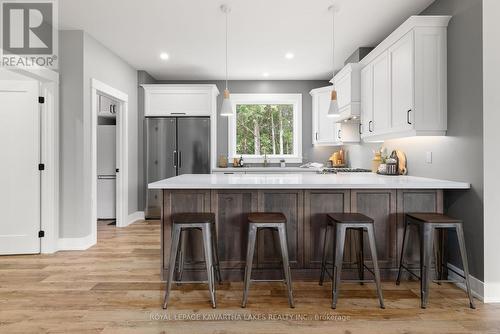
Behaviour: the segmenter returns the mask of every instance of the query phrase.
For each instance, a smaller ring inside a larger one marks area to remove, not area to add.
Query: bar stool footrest
[[[203,280],[205,281],[173,281],[171,282],[178,285],[183,284],[208,284],[208,280]]]
[[[284,279],[279,280],[279,279],[274,280],[270,279],[266,280],[264,279],[260,280],[262,279],[251,279],[250,282],[262,283],[265,282],[274,282],[285,283],[286,285],[286,280]]]

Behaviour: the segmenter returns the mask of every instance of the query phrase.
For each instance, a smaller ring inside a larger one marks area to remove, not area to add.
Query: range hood
[[[339,111],[339,117],[335,120],[338,122],[343,122],[348,121],[355,122],[359,122],[361,111],[361,74],[360,74],[362,66],[358,63],[349,63],[342,70],[337,73],[331,81],[337,92]]]

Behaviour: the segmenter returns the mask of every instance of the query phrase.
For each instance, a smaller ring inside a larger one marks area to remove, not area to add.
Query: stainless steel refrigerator
[[[147,183],[153,182],[183,174],[210,174],[210,119],[203,117],[167,117],[165,118],[146,118],[146,179]],[[146,206],[145,210],[146,218],[155,219],[160,218],[161,210],[161,190],[148,190],[146,184]]]

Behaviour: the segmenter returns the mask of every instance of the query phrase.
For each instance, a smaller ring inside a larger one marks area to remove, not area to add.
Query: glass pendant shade
[[[224,96],[222,106],[220,111],[220,115],[223,116],[233,116],[234,114],[230,98],[230,93],[228,89],[225,89],[224,92]]]
[[[333,90],[331,94],[331,98],[330,105],[327,115],[329,117],[338,117],[339,115],[339,111],[337,98],[337,94],[336,90]]]

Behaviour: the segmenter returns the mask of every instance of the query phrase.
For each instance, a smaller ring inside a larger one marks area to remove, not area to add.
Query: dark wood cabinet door
[[[346,212],[350,212],[350,190],[307,190],[304,195],[304,264],[305,268],[320,268],[324,241],[327,218],[327,213]],[[328,258],[332,260],[333,246],[332,241],[328,250]]]
[[[443,192],[440,190],[397,190],[397,234],[398,262],[401,254],[405,220],[405,214],[409,212],[434,212],[443,213]],[[413,227],[410,231],[407,243],[405,258],[405,262],[418,264],[420,257],[420,248],[417,230]]]
[[[258,192],[258,209],[262,212],[282,212],[287,218],[287,227],[288,249],[290,263],[291,267],[296,268],[302,267],[303,263],[303,190],[262,190]],[[272,230],[262,230],[259,234],[258,238],[257,251],[258,255],[257,258],[258,266],[263,268],[268,267],[278,267],[281,256],[279,249],[279,239],[277,233],[275,238],[277,245],[274,246]]]
[[[257,191],[231,190],[214,190],[212,193],[212,201],[213,211],[216,215],[219,257],[222,269],[237,269],[244,268],[245,263],[248,237],[248,224],[246,216],[249,212],[257,211]]]
[[[351,190],[351,212],[356,212],[364,214],[370,217],[374,220],[375,239],[377,248],[377,252],[380,268],[395,268],[397,260],[397,249],[396,245],[397,233],[396,200],[396,190],[382,190]],[[371,259],[371,255],[369,251],[368,240],[366,236],[364,239],[365,259]]]

